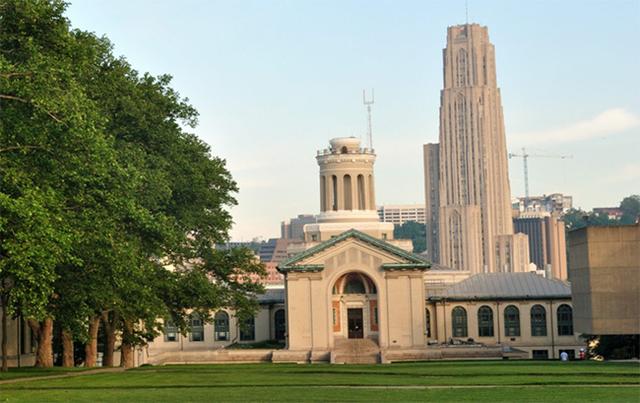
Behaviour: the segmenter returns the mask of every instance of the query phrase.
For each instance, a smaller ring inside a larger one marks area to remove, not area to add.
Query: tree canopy
[[[100,318],[110,318],[112,327],[123,332],[123,345],[130,346],[152,339],[163,325],[157,318],[172,318],[185,332],[193,309],[205,313],[222,305],[239,309],[241,316],[257,309],[253,297],[262,287],[248,280],[250,274],[263,274],[263,269],[246,250],[217,251],[213,245],[227,241],[232,220],[228,208],[236,203],[233,195],[238,189],[222,159],[212,155],[209,146],[189,131],[197,125],[197,111],[171,87],[171,77],[140,74],[122,57],[116,57],[107,38],[72,28],[64,15],[66,4],[60,0],[34,1],[7,0],[0,3],[0,221],[0,296],[8,315],[23,315],[44,338],[39,344],[48,343],[45,328],[52,320],[62,331],[71,332],[76,340],[94,343]],[[43,351],[42,359],[52,354]]]
[[[394,238],[399,239],[408,239],[412,240],[413,248],[413,253],[420,253],[426,250],[426,225],[413,221],[408,221],[400,225],[394,225]]]

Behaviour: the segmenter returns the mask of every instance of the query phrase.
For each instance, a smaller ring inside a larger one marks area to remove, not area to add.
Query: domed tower
[[[393,239],[393,223],[380,223],[376,208],[374,186],[374,175],[373,168],[376,157],[373,150],[361,147],[359,139],[352,137],[343,137],[330,140],[330,148],[318,151],[316,158],[320,169],[320,213],[316,224],[307,224],[304,228],[306,242],[322,242],[353,228],[380,239],[389,240]]]

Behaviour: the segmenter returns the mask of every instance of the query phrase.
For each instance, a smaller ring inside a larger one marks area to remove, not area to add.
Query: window
[[[541,305],[534,305],[531,309],[531,336],[547,336],[546,316],[546,312],[545,308]]]
[[[178,340],[178,335],[177,328],[173,322],[169,319],[168,318],[165,322],[164,331],[164,341],[169,342],[174,342]]]
[[[348,280],[345,286],[344,291],[345,294],[364,294],[366,293],[364,285],[362,281],[359,277],[353,276],[351,276]]]
[[[190,323],[190,336],[189,340],[195,342],[199,342],[204,341],[204,326],[202,320],[198,314],[194,314],[191,318]]]
[[[214,336],[215,341],[227,341],[230,339],[229,324],[229,316],[225,311],[220,311],[215,314],[214,319]]]
[[[467,315],[466,311],[463,307],[457,306],[452,311],[452,319],[453,337],[468,337],[467,324]]]
[[[335,211],[339,210],[338,209],[338,196],[337,194],[338,190],[337,183],[337,179],[336,175],[332,175],[331,179],[332,183],[332,196],[331,209]]]
[[[479,308],[478,313],[478,331],[479,337],[494,337],[493,313],[491,308],[485,305]]]
[[[535,359],[547,359],[549,358],[548,354],[548,350],[532,350],[532,358]]]
[[[250,317],[243,321],[240,328],[240,341],[251,341],[255,340],[255,317]]]
[[[558,307],[557,312],[557,318],[558,336],[569,336],[573,335],[572,309],[568,304],[563,304]]]
[[[284,309],[279,309],[275,312],[274,317],[275,339],[278,340],[284,340],[286,332],[286,324],[285,313]]]
[[[504,313],[504,318],[505,336],[511,337],[520,336],[520,325],[519,310],[515,305],[510,305],[505,308]]]
[[[431,334],[430,313],[429,309],[426,309],[426,316],[425,320],[426,328],[426,335],[427,337],[431,337]]]

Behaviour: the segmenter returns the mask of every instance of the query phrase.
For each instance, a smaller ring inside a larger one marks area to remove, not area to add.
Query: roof
[[[407,261],[406,263],[391,263],[383,264],[382,268],[386,270],[391,270],[416,269],[425,270],[430,267],[430,263],[417,255],[406,251],[398,247],[354,229],[351,229],[339,235],[321,243],[281,263],[278,267],[278,271],[282,272],[297,271],[321,271],[325,268],[323,264],[302,265],[298,263],[309,257],[319,253],[347,239],[352,237],[371,245],[377,248],[399,257]]]
[[[285,295],[285,288],[276,288],[274,289],[267,289],[264,294],[259,294],[256,296],[259,304],[264,305],[276,303],[284,303]]]
[[[554,279],[548,279],[533,273],[485,273],[474,275],[443,290],[434,290],[431,294],[427,288],[428,299],[433,300],[445,299],[450,300],[487,299],[560,299],[571,298],[571,289],[569,283]]]

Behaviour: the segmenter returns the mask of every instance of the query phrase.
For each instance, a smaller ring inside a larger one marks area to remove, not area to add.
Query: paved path
[[[0,385],[31,381],[44,380],[65,378],[86,375],[105,373],[122,372],[126,369],[119,367],[112,367],[110,368],[99,368],[83,371],[73,371],[61,374],[55,375],[49,375],[29,377],[24,377],[4,380],[0,380]]]

